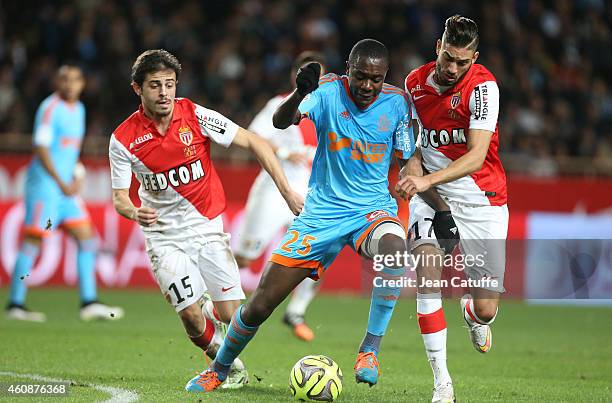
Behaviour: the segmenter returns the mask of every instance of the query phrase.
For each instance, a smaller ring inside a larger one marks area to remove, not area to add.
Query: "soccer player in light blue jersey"
[[[97,301],[95,273],[96,241],[90,219],[82,200],[77,194],[82,184],[85,169],[78,163],[85,126],[85,109],[79,98],[85,84],[83,73],[79,67],[72,65],[64,65],[58,70],[56,83],[57,91],[45,99],[37,110],[34,127],[34,157],[28,169],[25,190],[26,215],[23,241],[19,250],[12,277],[10,293],[6,314],[11,319],[41,322],[46,320],[45,313],[29,311],[25,306],[27,278],[40,252],[42,237],[61,225],[78,243],[77,266],[81,305],[80,316],[82,320],[104,319],[113,320],[123,316],[123,309],[116,307],[109,307]]]
[[[275,127],[286,128],[306,116],[313,121],[317,130],[318,145],[314,161],[304,208],[288,230],[279,248],[275,250],[258,286],[251,298],[234,314],[224,343],[210,367],[189,382],[185,389],[195,392],[213,391],[224,381],[234,358],[238,356],[255,334],[258,328],[297,285],[308,276],[316,280],[330,265],[344,246],[348,245],[363,256],[370,259],[379,254],[395,255],[406,251],[406,233],[397,216],[397,204],[388,191],[388,171],[394,154],[403,165],[415,150],[415,114],[406,94],[398,88],[384,83],[389,64],[388,50],[381,42],[365,38],[354,46],[349,56],[346,76],[328,74],[319,80],[320,64],[310,63],[301,68],[296,79],[297,89],[278,107],[273,119]],[[375,385],[379,376],[378,349],[400,292],[399,287],[374,287],[366,337],[361,344],[355,369],[356,381]],[[384,278],[394,278],[405,274],[405,267],[392,264],[376,274]]]

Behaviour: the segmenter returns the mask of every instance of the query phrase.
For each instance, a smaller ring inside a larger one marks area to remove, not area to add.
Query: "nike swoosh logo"
[[[235,287],[237,286],[235,285],[230,287],[224,288],[226,287],[221,288],[222,293],[223,292],[226,292],[234,288]]]
[[[422,98],[426,96],[427,95],[420,95],[422,96],[414,97],[413,98],[414,102],[415,101]]]

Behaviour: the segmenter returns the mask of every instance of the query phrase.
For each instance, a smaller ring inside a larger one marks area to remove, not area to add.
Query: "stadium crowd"
[[[52,89],[52,76],[58,64],[72,60],[84,68],[88,81],[83,100],[87,108],[88,139],[84,153],[105,155],[110,131],[139,104],[128,83],[133,58],[146,48],[164,48],[176,54],[184,64],[178,94],[215,109],[244,127],[271,96],[289,89],[287,77],[294,56],[306,48],[324,51],[331,71],[344,72],[344,58],[353,43],[364,37],[380,39],[391,51],[391,68],[386,81],[401,87],[408,71],[435,58],[434,46],[446,17],[459,12],[478,21],[481,37],[479,61],[496,75],[501,91],[500,138],[503,158],[509,171],[544,176],[568,173],[612,174],[612,74],[612,3],[601,0],[503,0],[490,2],[433,0],[424,2],[411,0],[291,1],[241,0],[237,1],[153,0],[149,1],[81,0],[72,2],[0,2],[0,145],[4,151],[29,145],[35,108]],[[238,160],[246,158],[235,151],[217,151],[224,157]]]

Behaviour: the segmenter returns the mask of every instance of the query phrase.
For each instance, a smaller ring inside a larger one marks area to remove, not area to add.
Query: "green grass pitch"
[[[379,384],[372,388],[355,382],[352,369],[357,349],[365,330],[369,304],[369,299],[324,295],[316,298],[307,317],[316,333],[316,339],[310,344],[295,339],[280,321],[282,309],[278,310],[262,327],[241,357],[249,369],[251,384],[240,390],[221,390],[208,395],[191,395],[183,390],[185,383],[206,365],[203,354],[187,340],[178,318],[159,293],[154,291],[106,291],[101,294],[104,301],[124,306],[127,316],[120,321],[109,323],[82,323],[77,318],[77,290],[57,289],[32,289],[28,301],[31,307],[43,310],[49,315],[45,324],[15,322],[0,318],[0,374],[0,383],[26,382],[6,373],[32,374],[75,381],[68,398],[50,398],[57,402],[106,400],[111,395],[91,385],[100,385],[131,390],[139,395],[140,401],[183,401],[265,402],[291,400],[288,383],[290,369],[300,357],[310,354],[325,354],[337,361],[344,372],[344,390],[338,401],[355,402],[425,402],[431,399],[432,378],[415,318],[415,301],[410,299],[400,300],[387,334],[383,340],[381,353],[382,373]],[[445,306],[448,329],[448,362],[458,401],[564,401],[587,402],[612,400],[612,308],[530,306],[520,302],[502,301],[498,318],[493,328],[494,344],[491,354],[481,355],[473,350],[459,314],[458,301],[446,300]],[[0,301],[6,301],[7,288],[0,290]],[[5,394],[0,401],[9,400]]]

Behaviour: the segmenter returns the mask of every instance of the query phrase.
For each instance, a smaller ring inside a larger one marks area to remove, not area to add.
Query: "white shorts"
[[[169,237],[147,237],[145,241],[146,249],[151,261],[152,271],[162,293],[168,302],[172,304],[177,312],[182,310],[199,300],[204,292],[208,291],[213,301],[239,300],[246,298],[240,283],[239,270],[229,245],[229,234],[223,232],[222,217],[218,217],[196,228],[191,229],[180,239]]]
[[[279,231],[283,228],[289,226],[295,218],[278,190],[275,186],[269,186],[269,181],[259,180],[259,176],[251,189],[248,197],[244,219],[239,229],[233,234],[237,239],[236,247],[234,248],[235,254],[251,260],[257,259]]]
[[[504,292],[503,283],[506,263],[505,254],[505,245],[507,236],[509,215],[507,205],[499,206],[473,205],[445,200],[450,208],[460,234],[460,247],[465,261],[462,265],[467,278],[485,285],[477,288],[482,288],[498,292]],[[415,195],[410,202],[409,246],[411,250],[423,244],[431,244],[439,247],[432,225],[435,210],[419,197]],[[486,278],[498,281],[489,283],[480,280]],[[474,264],[466,264],[469,255]]]

